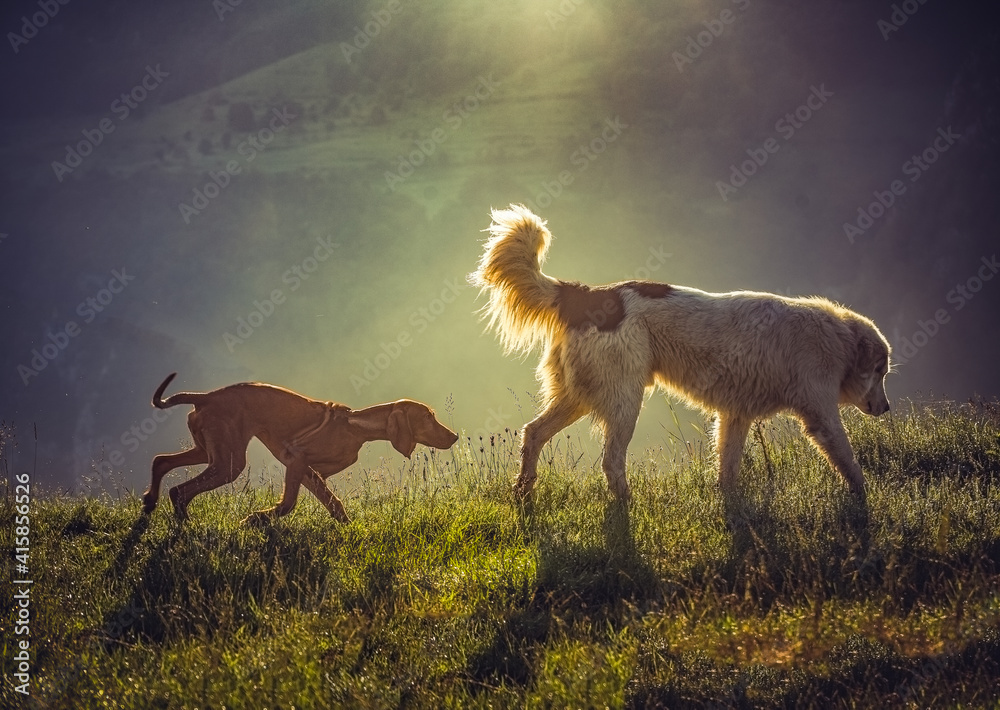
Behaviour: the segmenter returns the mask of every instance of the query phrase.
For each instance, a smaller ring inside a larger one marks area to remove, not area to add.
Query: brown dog
[[[389,440],[397,451],[409,458],[417,443],[441,449],[450,448],[459,437],[438,421],[430,407],[407,398],[354,411],[344,405],[307,398],[287,389],[260,383],[239,383],[204,393],[179,392],[162,400],[162,395],[177,373],[172,373],[159,386],[152,399],[153,406],[162,409],[180,404],[191,404],[196,407],[187,417],[195,447],[182,452],[158,455],[153,459],[151,485],[144,495],[144,513],[151,513],[156,507],[162,478],[174,468],[208,463],[208,467],[197,476],[169,490],[176,517],[185,519],[187,506],[195,496],[235,480],[245,468],[247,445],[256,436],[286,468],[282,497],[275,507],[254,513],[242,522],[256,522],[273,514],[279,516],[289,513],[296,504],[300,484],[313,493],[337,521],[349,521],[342,503],[327,486],[324,479],[355,463],[362,444],[376,440]]]

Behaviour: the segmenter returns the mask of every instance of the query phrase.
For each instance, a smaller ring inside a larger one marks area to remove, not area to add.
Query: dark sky
[[[888,386],[893,400],[1000,395],[997,366],[1000,80],[995,10],[975,2],[841,2],[588,0],[389,2],[68,2],[16,1],[2,10],[0,235],[0,418],[15,427],[20,448],[9,455],[15,469],[36,467],[38,481],[74,490],[144,486],[152,454],[178,448],[187,435],[179,408],[162,422],[151,419],[150,395],[165,375],[178,370],[177,388],[206,389],[255,378],[358,407],[401,397],[424,399],[471,436],[520,426],[533,415],[534,360],[506,359],[474,314],[478,302],[463,278],[475,265],[490,207],[525,201],[548,220],[555,238],[547,273],[594,284],[639,277],[721,291],[744,289],[829,296],[873,318],[893,344],[900,363]],[[669,445],[672,416],[661,394],[647,404],[631,452]],[[389,447],[375,444],[364,465],[399,461]],[[274,466],[257,451],[256,469]]]

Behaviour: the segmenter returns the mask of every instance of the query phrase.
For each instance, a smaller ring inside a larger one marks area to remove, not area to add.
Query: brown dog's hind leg
[[[221,457],[215,457],[207,468],[197,476],[171,489],[169,493],[176,517],[184,520],[187,516],[187,506],[194,497],[204,492],[209,491],[236,480],[242,472],[246,464],[245,442],[242,449]]]
[[[154,510],[157,504],[162,480],[167,473],[176,468],[208,463],[208,455],[204,450],[197,446],[187,451],[171,454],[163,454],[155,456],[152,463],[152,474],[150,486],[143,495],[143,513],[148,514]]]

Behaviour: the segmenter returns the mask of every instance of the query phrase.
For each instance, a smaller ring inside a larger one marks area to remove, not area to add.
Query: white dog
[[[469,281],[490,295],[483,311],[508,352],[529,353],[537,344],[545,347],[537,372],[544,410],[523,429],[520,470],[514,491],[526,496],[534,486],[539,449],[555,434],[588,413],[593,415],[605,438],[603,468],[611,491],[622,500],[630,496],[625,474],[626,453],[647,388],[658,385],[706,411],[719,413],[715,434],[719,463],[719,483],[724,491],[734,490],[748,429],[755,420],[790,410],[801,420],[804,431],[862,500],[865,495],[864,479],[840,419],[839,404],[850,404],[875,417],[890,410],[883,384],[889,368],[889,344],[871,320],[823,298],[789,298],[758,292],[709,293],[691,288],[635,280],[596,288],[552,278],[540,271],[551,239],[546,223],[522,205],[494,211],[483,257]]]

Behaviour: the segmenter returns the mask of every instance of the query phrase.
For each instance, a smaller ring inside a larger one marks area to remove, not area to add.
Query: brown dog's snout
[[[457,442],[459,436],[448,427],[439,421],[432,410],[427,410],[415,421],[414,434],[418,442],[437,449],[448,449]]]
[[[438,422],[439,429],[437,441],[443,443],[438,443],[436,442],[433,444],[436,448],[447,449],[456,443],[459,437],[458,434]]]

